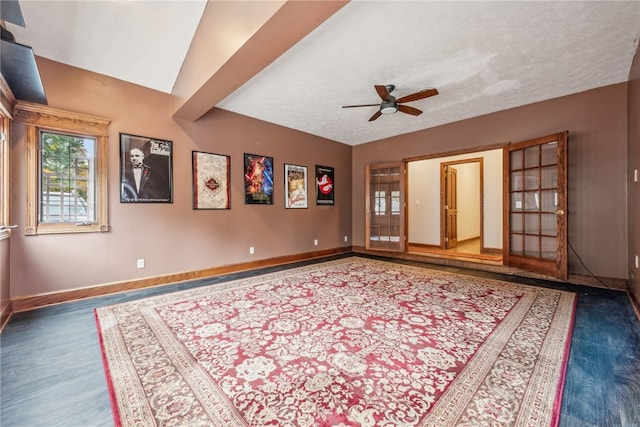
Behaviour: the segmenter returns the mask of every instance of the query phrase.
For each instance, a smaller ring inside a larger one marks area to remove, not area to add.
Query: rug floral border
[[[386,269],[402,269],[418,276],[440,277],[444,279],[453,277],[499,289],[523,291],[521,298],[420,422],[419,426],[436,426],[493,424],[521,426],[548,426],[558,424],[560,404],[577,297],[574,293],[438,271],[384,261],[355,257],[294,268],[288,270],[157,296],[95,310],[116,425],[135,425],[164,424],[173,414],[161,414],[152,409],[145,396],[149,393],[139,379],[139,365],[153,350],[169,358],[167,365],[176,371],[170,373],[181,377],[167,393],[186,393],[201,404],[188,416],[213,425],[246,425],[246,420],[227,401],[225,394],[218,388],[202,383],[208,376],[206,370],[194,363],[192,358],[163,323],[154,318],[157,314],[154,307],[180,300],[188,300],[231,290],[239,290],[302,274],[317,272],[335,266],[344,266],[351,263],[362,263]],[[127,347],[124,336],[134,332],[143,345],[133,351]],[[517,402],[517,412],[505,411],[505,401]],[[128,319],[124,325],[121,319]]]

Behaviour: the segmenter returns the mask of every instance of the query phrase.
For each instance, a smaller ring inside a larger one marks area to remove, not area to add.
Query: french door
[[[401,252],[405,250],[405,222],[404,206],[405,168],[404,163],[387,163],[383,164],[367,165],[366,174],[366,249],[376,250],[395,251]]]
[[[508,146],[504,151],[504,233],[503,247],[505,264],[562,278],[567,278],[567,131],[534,140]]]

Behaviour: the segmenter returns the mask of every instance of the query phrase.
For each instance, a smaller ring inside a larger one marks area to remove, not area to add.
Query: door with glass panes
[[[562,132],[557,134],[521,143],[510,145],[504,151],[506,168],[504,186],[505,190],[504,201],[505,210],[504,225],[505,229],[503,247],[505,264],[562,278],[567,278],[567,144],[568,132]]]
[[[366,248],[374,250],[399,251],[405,251],[404,210],[404,186],[405,182],[404,163],[384,163],[386,164],[367,165],[366,178]]]

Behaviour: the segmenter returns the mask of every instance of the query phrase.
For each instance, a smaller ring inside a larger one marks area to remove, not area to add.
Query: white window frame
[[[26,124],[26,148],[27,166],[26,170],[27,190],[27,203],[25,227],[25,235],[31,235],[65,233],[109,232],[107,205],[107,147],[109,119],[54,109],[43,105],[19,101],[14,108],[14,121]],[[40,195],[39,182],[40,170],[39,141],[41,131],[48,131],[72,135],[92,137],[96,140],[96,173],[95,177],[97,186],[96,209],[96,218],[95,222],[77,224],[73,223],[48,223],[40,222],[38,209]]]

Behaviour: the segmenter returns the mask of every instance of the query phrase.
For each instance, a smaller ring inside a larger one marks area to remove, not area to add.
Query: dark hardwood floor
[[[113,424],[93,312],[94,308],[142,298],[167,292],[207,285],[311,263],[349,256],[343,255],[285,266],[269,268],[107,296],[42,308],[13,315],[0,336],[0,423],[1,427],[30,426],[109,426]],[[559,288],[575,292],[579,295],[559,426],[568,427],[640,426],[640,324],[625,293],[621,292],[501,274],[424,264],[413,261],[392,261],[400,263],[426,266],[437,269],[494,278],[526,284]]]

